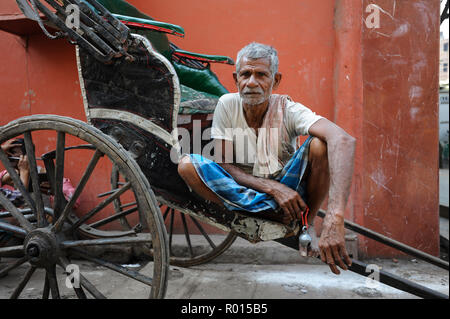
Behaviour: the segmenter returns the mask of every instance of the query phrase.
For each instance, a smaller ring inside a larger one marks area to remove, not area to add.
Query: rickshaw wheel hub
[[[54,233],[47,228],[39,228],[29,233],[25,239],[24,244],[24,251],[25,255],[29,258],[29,262],[33,265],[37,267],[45,267],[53,265],[56,263],[60,254],[59,252],[58,243],[57,239]]]

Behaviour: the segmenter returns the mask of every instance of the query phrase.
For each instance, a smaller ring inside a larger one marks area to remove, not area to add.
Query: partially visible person
[[[10,140],[1,145],[2,150],[9,156],[11,163],[18,174],[25,188],[28,189],[30,181],[30,170],[25,147],[24,139],[20,138]],[[5,196],[10,199],[20,196],[20,192],[15,187],[12,179],[7,170],[0,171],[0,186],[4,191]],[[63,178],[63,195],[68,202],[73,195],[75,190],[69,178]],[[50,201],[53,202],[53,196],[50,191],[50,185],[48,181],[45,181],[40,184],[41,191],[45,194],[50,196]],[[39,166],[38,167],[38,173],[45,173],[45,169]],[[80,204],[79,198],[74,205],[75,210]],[[9,189],[9,193],[5,191]]]
[[[16,171],[25,187],[28,188],[29,182],[29,174],[30,172],[23,139],[13,139],[15,140],[10,140],[1,145],[1,149],[7,154],[13,167]],[[23,206],[25,202],[21,192],[15,188],[13,180],[7,170],[0,171],[0,192],[17,207]],[[22,239],[19,239],[9,232],[0,230],[0,247],[3,247],[17,244],[21,244]],[[4,209],[0,204],[0,212]],[[14,223],[14,221],[8,220],[10,222]],[[7,275],[3,272],[3,276]],[[0,273],[2,273],[1,269]]]
[[[16,139],[10,140],[1,145],[2,150],[9,156],[11,164],[18,174],[25,188],[28,188],[29,182],[30,171],[27,157],[25,149],[24,140],[20,138]],[[0,186],[6,189],[10,188],[12,190],[15,188],[14,183],[10,175],[6,170],[0,171]]]
[[[19,176],[21,181],[26,189],[28,189],[30,184],[30,169],[25,147],[24,139],[20,138],[9,140],[1,145],[1,148],[9,158],[11,164]],[[25,203],[22,193],[17,189],[8,171],[5,169],[0,172],[0,192],[16,207],[22,207]],[[23,239],[15,237],[12,233],[6,231],[0,230],[0,247],[2,247],[21,244],[22,240]],[[68,178],[63,178],[63,195],[68,202],[73,195],[75,190]],[[49,195],[50,205],[53,204],[54,197],[50,191],[50,185],[48,181],[43,181],[40,186],[40,190],[44,195]],[[76,209],[80,204],[80,199],[77,199],[73,209]],[[45,169],[39,166],[38,167],[38,173],[45,173]],[[8,275],[0,269],[0,277]],[[16,220],[9,218],[8,221],[16,225]],[[0,212],[4,209],[0,204]]]

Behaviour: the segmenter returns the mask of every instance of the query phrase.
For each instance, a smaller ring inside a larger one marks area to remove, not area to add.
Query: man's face
[[[9,154],[12,156],[16,157],[20,157],[20,155],[23,155],[22,151],[21,146],[14,146],[16,147],[12,147],[9,151]]]
[[[273,78],[270,68],[270,62],[268,58],[254,59],[249,59],[244,56],[241,60],[241,67],[238,74],[234,73],[233,75],[239,92],[244,104],[251,105],[258,105],[267,101],[272,93],[272,90],[278,86],[282,75],[278,73]]]

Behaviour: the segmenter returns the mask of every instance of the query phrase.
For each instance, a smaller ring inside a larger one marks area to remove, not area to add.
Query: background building
[[[441,32],[440,35],[440,62],[439,77],[439,81],[442,83],[448,83],[449,81],[449,40],[448,38],[444,38],[443,32]]]

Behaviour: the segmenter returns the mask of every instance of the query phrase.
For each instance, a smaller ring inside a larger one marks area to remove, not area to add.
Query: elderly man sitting
[[[351,261],[345,249],[344,228],[344,210],[348,198],[353,170],[355,139],[338,126],[313,112],[302,104],[293,102],[287,95],[271,94],[278,87],[282,77],[278,70],[278,58],[276,50],[269,46],[257,43],[251,43],[242,49],[237,56],[236,71],[233,75],[239,93],[226,94],[221,97],[216,107],[213,120],[211,137],[215,140],[215,160],[212,161],[196,154],[184,155],[178,164],[178,172],[190,188],[205,199],[222,205],[231,210],[242,210],[254,213],[270,210],[279,210],[284,224],[296,220],[302,220],[303,225],[312,225],[316,214],[327,194],[329,194],[328,211],[324,221],[320,239],[314,246],[314,239],[307,255],[312,256],[319,254],[323,262],[327,263],[333,273],[340,274],[338,266],[345,270]],[[301,135],[310,135],[301,147],[296,150],[296,138]]]

